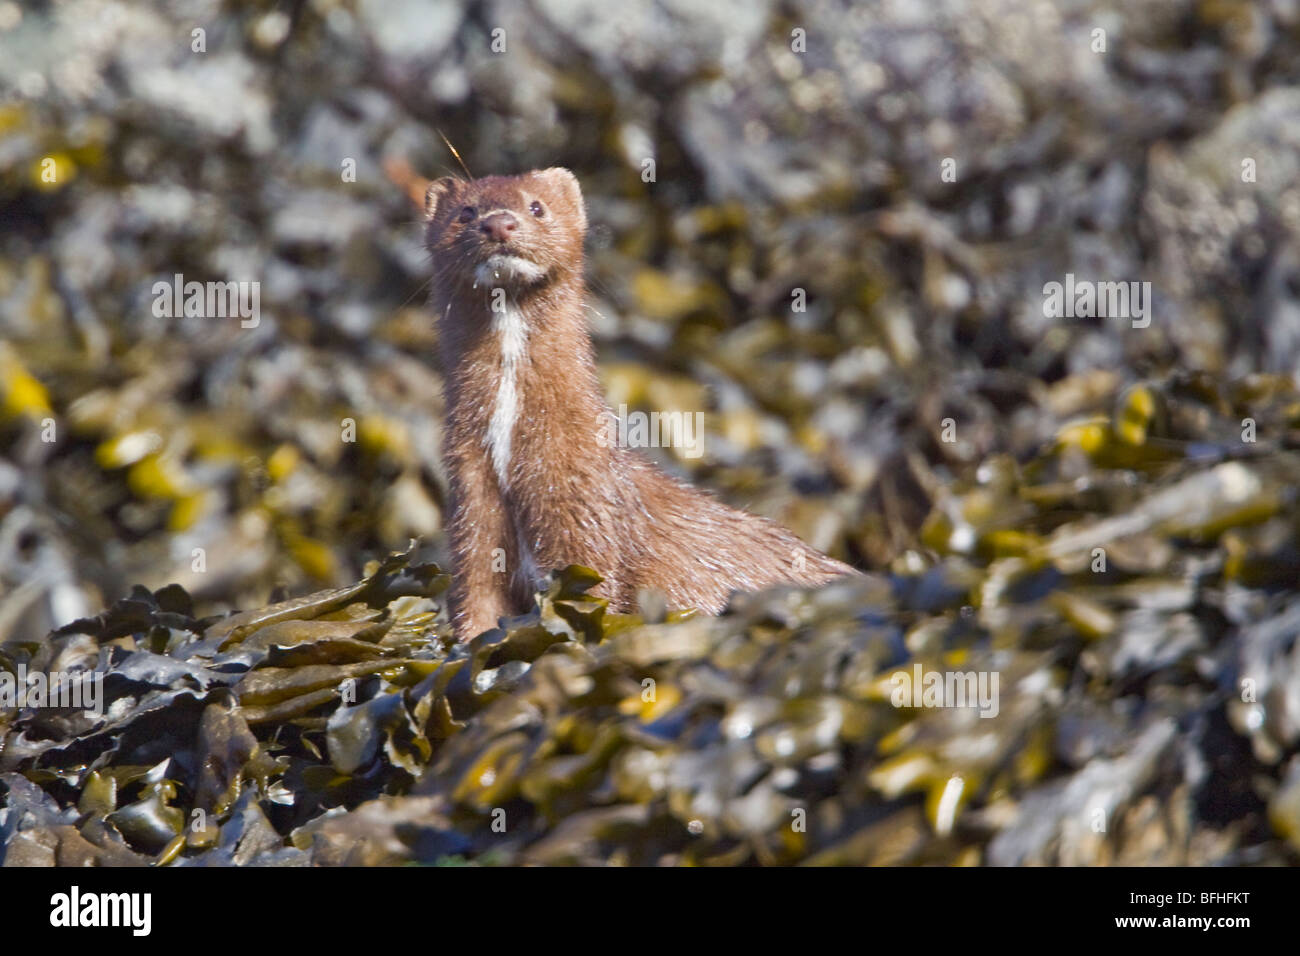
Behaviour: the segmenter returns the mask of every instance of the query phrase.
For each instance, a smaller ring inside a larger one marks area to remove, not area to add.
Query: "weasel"
[[[464,180],[448,177],[429,183],[425,197],[425,244],[434,264],[431,304],[435,312],[447,410],[443,455],[450,481],[449,534],[454,567],[450,607],[456,638],[463,641],[497,625],[500,617],[526,612],[546,572],[572,564],[588,566],[604,577],[591,593],[608,599],[612,610],[632,610],[643,587],[663,592],[671,608],[720,613],[733,591],[756,591],[782,582],[814,587],[856,570],[813,549],[775,523],[731,507],[667,475],[640,454],[609,441],[604,425],[612,414],[603,398],[584,312],[583,243],[588,222],[579,182],[568,169],[550,168],[514,176]]]

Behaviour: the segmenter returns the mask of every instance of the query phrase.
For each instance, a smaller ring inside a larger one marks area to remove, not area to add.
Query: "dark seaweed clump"
[[[1289,863],[1300,846],[1300,714],[1292,690],[1300,682],[1297,507],[1292,481],[1300,454],[1271,441],[1241,444],[1240,417],[1282,436],[1300,426],[1300,393],[1263,377],[1228,395],[1195,380],[1130,390],[1110,415],[1073,427],[1028,463],[992,456],[971,480],[948,487],[921,535],[940,558],[923,570],[739,598],[727,616],[657,619],[613,614],[586,593],[596,575],[575,566],[556,576],[532,613],[460,647],[451,642],[442,600],[448,577],[410,553],[390,557],[355,584],[229,616],[197,619],[183,589],[143,590],[38,642],[7,647],[4,668],[105,671],[103,717],[76,710],[30,709],[3,717],[0,780],[7,792],[1,827],[6,863],[345,864],[428,862],[697,864],[786,863]],[[998,674],[997,713],[894,705],[892,675],[915,667]],[[1174,423],[1200,422],[1194,437]]]

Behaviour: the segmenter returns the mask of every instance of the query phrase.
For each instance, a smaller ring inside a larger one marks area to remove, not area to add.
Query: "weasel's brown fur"
[[[462,641],[496,625],[499,617],[527,610],[540,576],[550,569],[581,563],[605,577],[592,592],[608,598],[614,610],[633,609],[639,588],[663,591],[671,607],[720,612],[733,590],[755,591],[779,583],[818,585],[855,570],[814,550],[777,524],[731,507],[668,476],[637,453],[602,440],[602,426],[611,414],[603,398],[583,309],[583,241],[587,222],[579,183],[567,169],[553,168],[511,177],[487,177],[471,181],[443,178],[429,185],[426,200],[426,243],[435,267],[431,303],[436,312],[448,411],[444,455],[451,481],[450,534],[455,576],[451,597],[455,633]]]

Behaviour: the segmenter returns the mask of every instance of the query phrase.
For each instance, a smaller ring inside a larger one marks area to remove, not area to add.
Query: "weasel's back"
[[[857,574],[857,570],[814,549],[788,530],[767,519],[728,506],[711,495],[681,483],[638,456],[628,456],[635,462],[630,469],[640,500],[654,502],[644,526],[644,540],[629,542],[629,580],[664,592],[672,606],[691,607],[718,614],[733,591],[757,591],[780,584],[816,587],[843,575]]]

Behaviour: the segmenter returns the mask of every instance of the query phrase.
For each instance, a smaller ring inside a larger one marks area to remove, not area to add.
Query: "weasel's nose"
[[[480,228],[484,234],[491,240],[504,243],[510,240],[518,225],[516,217],[508,211],[498,211],[487,216],[481,221]]]

